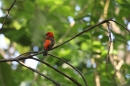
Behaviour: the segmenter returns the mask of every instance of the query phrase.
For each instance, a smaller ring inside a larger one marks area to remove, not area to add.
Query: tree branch
[[[130,29],[129,31],[126,27],[114,20],[109,20],[112,21],[119,25],[129,32],[130,34]]]
[[[17,61],[17,62],[27,68],[36,73],[37,73],[42,76],[54,83],[56,86],[61,86],[59,83],[45,75],[40,72],[39,71],[32,68],[26,65],[22,62],[21,61]]]
[[[21,55],[15,58],[5,59],[1,59],[0,62],[4,62],[17,61],[17,62],[21,60],[28,59],[33,59],[38,61],[44,64],[58,72],[63,75],[69,79],[77,85],[79,86],[83,86],[81,84],[76,81],[76,80],[72,78],[60,71],[53,67],[49,64],[45,62],[35,58],[33,58],[34,55],[23,56]],[[25,52],[23,55],[26,54]],[[35,72],[35,71],[34,70],[34,72]]]
[[[64,42],[56,46],[51,49],[52,50],[59,47],[60,46],[61,46],[70,41],[78,36],[82,35],[84,33],[89,31],[90,30],[91,30],[96,27],[102,24],[107,22],[112,21],[119,25],[129,32],[130,34],[130,29],[129,31],[126,27],[119,23],[115,21],[111,18],[106,20],[105,20],[90,27],[77,34]]]
[[[31,58],[29,59],[33,59],[42,63],[53,69],[64,76],[69,79],[73,82],[78,86],[83,86],[81,84],[71,77],[70,77],[57,69],[53,67],[49,64],[43,61],[36,58]]]
[[[3,28],[7,18],[9,15],[10,11],[14,5],[16,1],[17,0],[14,0],[10,7],[7,9],[7,13],[5,18],[2,24],[1,30]]]
[[[51,54],[47,54],[58,59],[62,61],[63,62],[64,62],[70,66],[80,74],[86,86],[88,86],[86,81],[84,77],[81,72],[69,63],[63,59],[58,57]]]
[[[75,38],[83,34],[84,33],[89,31],[90,30],[91,30],[96,27],[100,25],[109,21],[112,21],[112,18],[111,18],[107,20],[105,20],[92,26],[77,34],[64,42],[56,46],[51,49],[52,50],[59,47],[60,46],[61,46]]]

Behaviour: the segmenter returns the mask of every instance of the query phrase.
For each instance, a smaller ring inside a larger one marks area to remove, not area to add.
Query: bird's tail
[[[43,56],[47,56],[48,51],[46,49],[43,53]]]

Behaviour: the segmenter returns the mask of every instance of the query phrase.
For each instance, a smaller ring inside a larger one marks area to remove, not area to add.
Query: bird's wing
[[[49,46],[51,45],[51,41],[49,40],[45,40],[43,45],[45,50],[48,50]]]

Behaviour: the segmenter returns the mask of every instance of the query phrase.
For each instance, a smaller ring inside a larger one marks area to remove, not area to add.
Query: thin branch
[[[32,68],[26,65],[22,62],[21,61],[17,61],[18,63],[29,69],[34,72],[35,72],[44,77],[52,82],[57,86],[61,86],[59,83],[45,75],[40,72],[39,71]]]
[[[0,62],[8,62],[17,61],[16,58],[11,58],[7,59],[0,59]]]
[[[9,59],[0,59],[0,62],[11,62],[11,61],[23,60],[28,58],[32,58],[33,56],[39,55],[39,54],[42,54],[42,52],[33,52],[34,51],[26,52],[26,53],[24,53],[14,58],[9,58]],[[32,53],[33,53],[33,54]],[[32,54],[32,55],[31,55]]]
[[[5,59],[1,59],[0,62],[4,62],[17,61],[21,60],[28,59],[28,58],[33,59],[45,64],[46,65],[51,68],[63,75],[75,83],[76,85],[81,86],[83,86],[74,79],[65,74],[53,67],[49,64],[45,62],[35,58],[32,58],[32,55],[28,55],[30,56],[25,57],[27,56],[23,57],[25,56],[19,56],[15,58]]]
[[[1,29],[3,29],[5,23],[8,16],[9,15],[6,15],[4,21],[3,21]]]
[[[19,56],[15,58],[4,59],[0,59],[0,62],[9,62],[14,61],[23,60],[28,58],[32,58],[32,56],[30,55],[26,56]]]
[[[16,1],[17,0],[14,0],[14,1],[11,6],[6,10],[8,10],[8,14],[14,5]]]
[[[109,21],[112,21],[112,18],[111,18],[107,20],[105,20],[92,26],[77,34],[64,42],[56,46],[51,49],[52,50],[59,47],[60,46],[61,46],[70,41],[78,36],[82,35],[84,33],[89,31],[90,30],[91,30],[96,27],[100,25]]]
[[[32,54],[38,54],[38,52],[32,51],[28,51],[30,52],[26,52],[24,53],[19,55],[18,57],[23,56],[28,56]]]
[[[16,1],[17,0],[14,0],[10,7],[7,9],[7,14],[2,24],[1,30],[3,28],[7,18],[9,15],[10,11],[14,5]]]
[[[63,59],[58,57],[51,54],[47,54],[58,59],[64,62],[70,66],[80,74],[86,86],[88,86],[86,81],[84,77],[81,72],[69,63]]]
[[[114,20],[109,20],[112,21],[119,25],[129,32],[130,34],[130,29],[129,31],[126,27]]]
[[[108,63],[110,51],[111,47],[112,39],[111,34],[111,30],[109,26],[110,26],[110,22],[107,22],[108,32],[109,42],[107,55],[106,60],[106,73],[108,68]]]
[[[49,64],[43,61],[36,58],[31,58],[29,59],[33,59],[42,63],[53,69],[59,73],[63,75],[67,78],[71,80],[73,82],[78,86],[83,86],[81,84],[71,77],[65,74],[57,69],[53,67]]]

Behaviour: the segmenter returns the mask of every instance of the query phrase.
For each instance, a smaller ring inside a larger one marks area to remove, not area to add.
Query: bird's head
[[[48,32],[47,31],[46,36],[53,37],[54,37],[53,33],[52,32]]]

